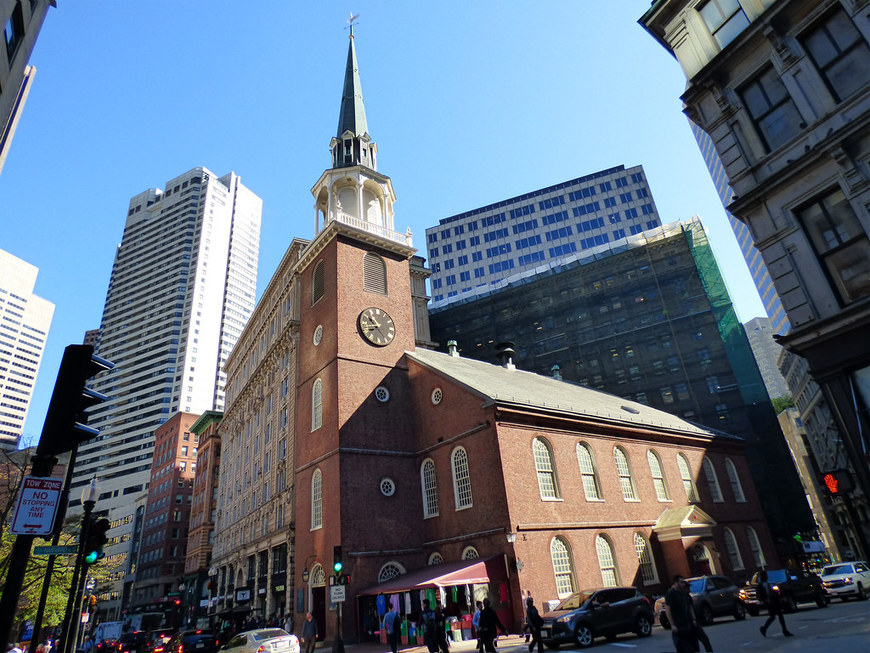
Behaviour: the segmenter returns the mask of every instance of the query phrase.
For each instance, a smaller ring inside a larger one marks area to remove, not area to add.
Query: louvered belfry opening
[[[364,255],[364,277],[363,282],[365,291],[387,295],[386,265],[382,257],[371,252]]]
[[[318,261],[314,268],[312,276],[312,306],[318,302],[324,295],[324,261]]]

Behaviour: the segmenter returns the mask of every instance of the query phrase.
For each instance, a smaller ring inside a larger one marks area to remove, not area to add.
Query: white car
[[[828,596],[832,598],[836,597],[845,600],[851,596],[855,596],[862,600],[867,599],[870,592],[870,568],[866,562],[861,561],[845,562],[828,565],[823,568],[820,575],[824,587]]]
[[[300,653],[300,645],[297,637],[279,628],[266,628],[241,632],[232,637],[222,649],[231,653]]]

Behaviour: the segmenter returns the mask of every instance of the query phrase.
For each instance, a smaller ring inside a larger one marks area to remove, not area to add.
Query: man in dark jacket
[[[526,613],[527,624],[531,635],[531,642],[529,645],[529,653],[532,653],[537,643],[539,653],[543,653],[543,644],[541,634],[541,629],[543,625],[543,620],[533,602],[533,598],[529,596],[526,601],[527,606]]]
[[[480,624],[479,633],[484,649],[489,653],[495,653],[494,641],[497,636],[497,629],[507,636],[507,631],[500,621],[496,612],[491,606],[491,602],[487,598],[483,600],[483,608],[481,612],[479,624]]]
[[[313,653],[316,644],[318,633],[318,628],[316,620],[314,620],[312,613],[308,612],[306,615],[302,628],[301,635],[305,653]]]

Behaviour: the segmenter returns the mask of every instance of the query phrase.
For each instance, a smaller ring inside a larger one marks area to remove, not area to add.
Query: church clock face
[[[358,327],[363,338],[375,346],[385,346],[391,343],[395,335],[395,326],[391,317],[384,311],[378,308],[370,307],[361,312],[358,319]]]

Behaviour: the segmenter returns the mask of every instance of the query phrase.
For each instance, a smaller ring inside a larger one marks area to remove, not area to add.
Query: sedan
[[[279,628],[267,628],[241,632],[231,638],[227,644],[221,649],[234,653],[299,653],[300,649],[298,637]]]
[[[692,599],[698,621],[703,625],[710,625],[717,616],[732,616],[739,621],[746,617],[746,610],[742,600],[738,597],[739,589],[728,577],[712,575],[686,579]],[[655,606],[655,612],[663,628],[669,629],[670,625],[664,610],[664,597],[657,599]]]
[[[853,596],[865,601],[870,591],[870,569],[865,561],[857,562],[846,562],[828,565],[823,568],[820,575],[826,592],[829,598],[839,597],[844,601]]]

